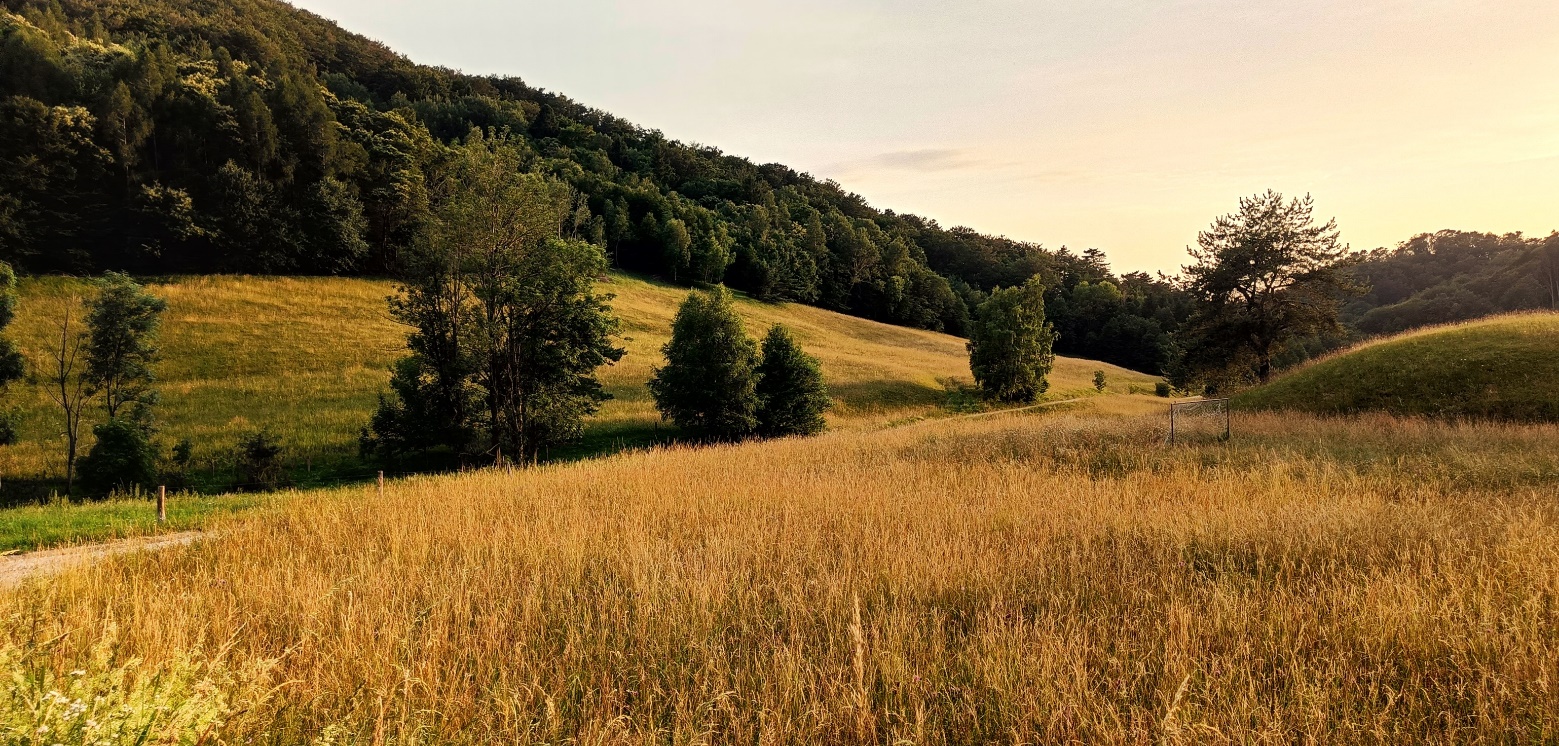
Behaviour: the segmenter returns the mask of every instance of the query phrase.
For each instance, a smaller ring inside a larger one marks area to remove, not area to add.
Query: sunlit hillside
[[[166,447],[186,436],[194,442],[197,462],[220,472],[240,434],[264,428],[279,435],[296,470],[338,473],[355,469],[357,436],[388,380],[388,365],[402,353],[405,329],[388,316],[385,299],[394,292],[393,282],[359,279],[203,276],[174,278],[151,287],[169,302],[162,334],[160,433]],[[835,427],[874,424],[945,411],[949,385],[969,378],[963,339],[874,322],[805,306],[741,301],[737,304],[755,338],[774,323],[788,324],[820,359],[838,405],[830,417]],[[565,456],[654,441],[660,426],[645,385],[669,334],[670,319],[687,290],[615,275],[601,288],[616,295],[613,306],[622,319],[627,357],[602,375],[615,398],[591,421],[585,443]],[[0,477],[10,480],[59,475],[63,470],[62,418],[42,387],[18,383],[7,396],[24,414],[20,444],[0,449]],[[59,278],[23,280],[18,317],[11,330],[39,375],[45,376],[68,300],[91,291],[82,281]],[[1105,369],[1114,390],[1152,387],[1149,377],[1090,361],[1060,359],[1052,379],[1052,398],[1090,390],[1093,370]]]

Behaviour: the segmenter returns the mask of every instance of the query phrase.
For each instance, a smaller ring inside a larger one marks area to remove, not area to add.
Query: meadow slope
[[[169,303],[161,339],[159,426],[165,446],[187,437],[193,441],[198,466],[221,474],[240,435],[264,428],[280,436],[300,480],[308,467],[326,474],[362,470],[355,457],[358,434],[387,385],[389,364],[404,353],[405,329],[388,316],[385,300],[394,292],[393,282],[360,279],[229,276],[177,277],[149,286]],[[962,338],[879,323],[796,304],[765,304],[740,298],[737,306],[754,338],[776,322],[792,327],[808,350],[819,357],[837,404],[829,419],[833,426],[866,425],[941,412],[951,383],[970,379]],[[659,440],[660,426],[646,384],[670,330],[670,320],[687,290],[615,274],[600,288],[617,296],[611,305],[622,320],[626,358],[601,372],[603,380],[614,397],[590,423],[584,444],[560,455],[584,455]],[[7,482],[63,474],[60,415],[41,388],[18,383],[7,397],[22,410],[21,443],[0,450],[0,477]],[[70,300],[90,292],[85,282],[63,278],[24,279],[18,315],[10,332],[31,362],[44,364],[58,338],[58,320]],[[1094,369],[1106,370],[1116,391],[1152,387],[1152,378],[1101,363],[1062,358],[1052,377],[1052,396],[1089,390]]]
[[[1490,317],[1469,322],[1427,328],[1376,340],[1332,355],[1288,372],[1266,385],[1236,395],[1235,405],[1258,409],[1283,409],[1335,414],[1380,411],[1406,415],[1546,422],[1559,421],[1559,313],[1534,312]]]
[[[362,487],[300,494],[271,515],[228,522],[217,539],[152,555],[119,557],[0,597],[0,658],[40,691],[75,681],[63,701],[120,702],[107,672],[165,673],[148,687],[206,694],[168,697],[163,722],[222,706],[235,711],[218,730],[227,742],[302,743],[322,734],[363,743],[1036,743],[1551,742],[1559,736],[1559,427],[1436,423],[1376,416],[1343,421],[1295,415],[1240,415],[1234,440],[1164,446],[1162,414],[1011,415],[717,448],[671,448],[540,468],[394,481],[381,499]]]

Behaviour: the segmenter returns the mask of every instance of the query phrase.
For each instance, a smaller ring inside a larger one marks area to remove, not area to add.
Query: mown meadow
[[[25,675],[7,696],[55,687],[64,692],[47,727],[67,728],[72,698],[108,703],[157,700],[158,687],[200,694],[168,697],[151,733],[205,730],[208,742],[467,743],[1348,743],[1553,742],[1559,733],[1559,426],[1435,422],[1378,415],[1339,419],[1293,414],[1238,414],[1233,438],[1166,445],[1160,408],[1148,397],[1108,397],[1064,408],[713,448],[670,447],[572,463],[393,481],[382,498],[362,486],[297,494],[268,515],[223,521],[218,538],[154,554],[119,557],[0,597],[5,662]]]
[[[292,482],[303,487],[371,479],[384,465],[364,462],[358,455],[358,436],[388,382],[390,364],[403,354],[406,329],[389,317],[385,299],[396,291],[393,282],[358,279],[231,276],[197,276],[149,282],[149,289],[169,302],[160,337],[158,437],[165,452],[184,437],[194,445],[189,487],[208,493],[232,489],[234,450],[240,436],[266,429],[280,440]],[[737,299],[750,335],[759,336],[776,322],[788,325],[811,353],[820,358],[835,402],[829,424],[842,429],[877,427],[911,419],[948,414],[970,376],[962,338],[869,321],[796,304],[769,304]],[[572,459],[675,440],[676,433],[662,424],[645,387],[670,332],[671,317],[687,290],[615,273],[601,283],[622,323],[624,359],[600,373],[613,397],[589,422],[582,442],[551,454],[558,459]],[[63,486],[64,446],[60,414],[41,386],[19,382],[7,393],[7,405],[21,409],[20,442],[0,449],[0,484],[11,502],[42,499]],[[0,550],[135,533],[152,529],[144,499],[54,508],[38,507],[0,519]],[[54,277],[22,280],[18,317],[9,331],[34,366],[47,365],[64,309],[93,290],[85,281]],[[1111,391],[1148,390],[1152,378],[1097,362],[1059,358],[1052,376],[1052,399],[1092,393],[1093,371],[1107,370]],[[194,525],[220,506],[180,493],[173,510]],[[92,444],[88,427],[82,453]]]

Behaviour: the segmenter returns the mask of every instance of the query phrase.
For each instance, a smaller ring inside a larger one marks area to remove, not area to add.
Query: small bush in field
[[[122,418],[116,418],[92,427],[97,440],[79,465],[81,485],[88,495],[105,496],[114,492],[128,493],[137,487],[150,488],[157,482],[156,452],[141,424]]]
[[[1101,370],[1097,370],[1093,376],[1093,385],[1096,390],[1097,391],[1102,393],[1105,389],[1107,384],[1106,374]]]
[[[1171,386],[1165,381],[1160,381],[1155,384],[1155,395],[1161,397],[1169,397],[1171,394]]]
[[[237,461],[239,485],[245,487],[254,487],[266,489],[275,489],[285,481],[286,476],[282,461],[283,448],[275,436],[265,431],[258,431],[240,439],[238,447]]]

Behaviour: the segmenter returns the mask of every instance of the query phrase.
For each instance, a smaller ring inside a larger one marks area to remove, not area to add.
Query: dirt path
[[[204,535],[202,531],[184,531],[175,533],[126,539],[110,542],[52,549],[4,557],[0,557],[0,590],[13,588],[32,576],[59,573],[69,568],[110,556],[139,551],[153,551],[170,547],[188,545]]]
[[[952,421],[1021,413],[1033,410],[1080,402],[1093,397],[1079,397],[1063,400],[1053,401],[1013,408],[1009,408],[943,417],[928,417],[893,426],[898,428],[909,427],[932,423],[944,423]]]

